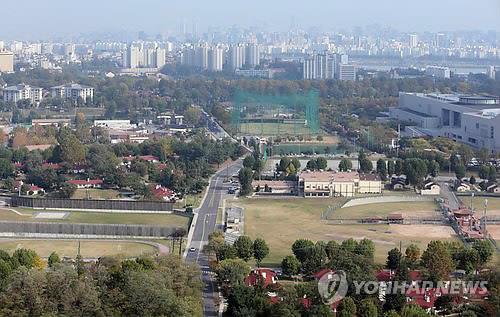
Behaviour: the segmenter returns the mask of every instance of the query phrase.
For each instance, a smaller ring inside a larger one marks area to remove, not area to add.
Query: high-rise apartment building
[[[13,72],[14,70],[14,54],[11,52],[4,50],[0,50],[0,72]]]
[[[211,71],[221,71],[223,70],[224,60],[224,49],[220,47],[212,47],[208,52],[208,69]]]
[[[234,70],[242,68],[244,64],[246,59],[245,57],[246,49],[245,51],[245,46],[241,44],[237,44],[239,45],[234,45],[230,47],[229,52],[229,61],[228,65],[230,69],[234,71]]]
[[[417,34],[409,34],[408,37],[408,46],[411,48],[416,48],[418,45],[418,38]]]
[[[312,80],[317,79],[328,79],[351,80],[356,80],[356,69],[354,65],[348,64],[348,55],[344,54],[330,54],[327,52],[320,54],[314,54],[306,58],[303,62],[303,78]]]
[[[260,46],[257,44],[249,44],[246,49],[246,60],[245,64],[250,67],[254,67],[259,65],[260,63]]]
[[[129,45],[127,49],[123,54],[122,58],[124,67],[133,69],[136,68],[162,68],[166,63],[166,50],[162,48],[158,47],[154,48],[146,48],[142,45]]]

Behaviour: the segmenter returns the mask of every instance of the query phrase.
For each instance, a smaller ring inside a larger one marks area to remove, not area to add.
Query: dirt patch
[[[438,238],[444,238],[442,239],[452,238],[456,234],[450,226],[432,225],[390,225],[390,230],[396,235],[404,236],[409,237],[415,237]]]
[[[490,234],[493,238],[495,240],[500,241],[500,225],[487,225],[487,229]]]

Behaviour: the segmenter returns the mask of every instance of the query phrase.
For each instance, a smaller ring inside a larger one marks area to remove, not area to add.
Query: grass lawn
[[[115,199],[119,198],[119,192],[115,190],[109,189],[77,189],[74,194],[73,193],[72,199]]]
[[[254,239],[260,237],[266,240],[270,248],[270,254],[264,261],[263,265],[270,266],[278,266],[284,256],[291,254],[291,246],[296,239],[303,238],[310,239],[314,241],[327,241],[332,240],[341,241],[351,238],[359,239],[366,238],[370,239],[376,244],[376,262],[384,263],[387,256],[387,251],[395,247],[399,247],[400,240],[403,248],[412,242],[423,248],[433,239],[448,240],[456,239],[453,230],[449,226],[429,225],[422,226],[414,225],[410,226],[404,225],[331,225],[321,219],[321,213],[330,205],[335,203],[335,199],[240,199],[231,203],[245,208],[245,233]]]
[[[287,143],[283,144],[273,145],[273,155],[287,155],[291,153],[297,154],[300,153],[306,153],[311,152],[309,153],[331,154],[337,152],[337,144],[313,143]]]
[[[311,130],[303,124],[292,124],[262,123],[253,123],[241,123],[240,128],[241,134],[249,135],[268,136],[282,136],[289,135],[293,136],[300,135],[306,135],[311,134]]]
[[[158,250],[153,246],[137,242],[117,241],[113,241],[81,240],[81,253],[84,258],[96,258],[101,256],[120,255],[129,257],[136,256],[143,254],[155,254]],[[0,239],[0,249],[4,250],[11,253],[20,248],[34,249],[41,257],[48,257],[54,251],[58,253],[61,257],[64,256],[75,258],[78,251],[78,240],[22,240]]]
[[[476,211],[482,215],[484,210],[484,204],[486,198],[487,200],[487,216],[500,216],[500,198],[496,197],[483,197],[475,196],[472,200],[473,206]],[[471,200],[471,196],[459,196],[463,203],[470,207]]]
[[[419,201],[417,202],[400,202],[380,203],[376,203],[336,209],[330,215],[329,219],[357,219],[375,216],[384,217],[391,213],[401,213],[404,217],[408,217],[439,216],[436,203],[433,201]]]
[[[179,208],[181,209],[186,207],[186,205],[192,205],[193,208],[198,208],[200,205],[206,190],[206,187],[205,190],[200,193],[196,194],[189,194],[185,195],[183,200],[175,202],[174,207],[175,208]]]
[[[10,210],[0,208],[0,220],[7,221],[19,221],[42,222],[55,222],[78,223],[114,224],[135,224],[150,225],[187,227],[189,218],[172,214],[149,214],[127,213],[102,213],[80,212],[70,212],[69,216],[64,219],[53,219],[33,218],[34,214],[40,212],[49,212],[49,210],[36,210],[15,208],[24,215],[19,215]],[[53,211],[56,212],[63,212],[61,211]]]

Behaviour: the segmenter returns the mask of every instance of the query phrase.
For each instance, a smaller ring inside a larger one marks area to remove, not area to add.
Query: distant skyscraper
[[[154,48],[148,48],[144,49],[141,44],[141,46],[129,45],[126,51],[122,56],[123,63],[123,67],[132,69],[137,68],[162,68],[166,63],[166,50],[158,47]]]
[[[11,52],[4,50],[0,50],[0,72],[13,72],[14,70],[14,54]]]
[[[314,54],[303,61],[303,78],[311,80],[328,79],[350,80],[355,81],[356,79],[356,69],[354,65],[348,64],[348,57],[345,53],[341,55],[337,54],[330,54],[327,52],[320,54]]]
[[[417,34],[409,34],[408,37],[408,44],[410,48],[414,48],[418,46],[418,38]]]
[[[487,69],[487,73],[486,71],[487,76],[491,79],[495,79],[496,77],[496,70],[494,66],[488,66]]]
[[[234,45],[230,47],[229,54],[229,66],[231,70],[241,69],[245,61],[245,48],[246,47],[241,44],[237,44],[239,45]]]
[[[435,35],[435,39],[434,43],[435,47],[440,48],[445,48],[446,46],[446,35],[443,33],[438,33]]]
[[[247,46],[246,59],[246,64],[251,67],[259,66],[260,62],[260,48],[258,44],[250,44]]]
[[[208,55],[208,68],[210,71],[214,71],[218,72],[223,70],[224,58],[224,52],[223,48],[219,47],[214,47],[209,50]]]
[[[199,67],[204,70],[208,69],[208,52],[209,50],[207,44],[203,44],[196,48],[195,59],[195,66]]]

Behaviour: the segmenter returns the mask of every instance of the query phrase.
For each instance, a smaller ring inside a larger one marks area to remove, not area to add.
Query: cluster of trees
[[[319,158],[315,158],[308,161],[306,167],[307,170],[313,170],[311,171],[318,170],[326,170],[327,168],[327,160],[323,157],[317,157]]]
[[[86,171],[77,177],[82,179],[91,178],[103,179],[107,185],[130,188],[147,198],[151,198],[150,192],[146,184],[150,182],[159,183],[170,188],[180,194],[195,193],[201,192],[207,183],[206,179],[213,173],[213,165],[219,165],[229,158],[236,159],[241,155],[241,147],[229,140],[216,141],[212,140],[201,133],[192,135],[187,139],[174,137],[162,138],[138,144],[126,144],[122,143],[113,145],[101,134],[96,134],[87,124],[83,118],[77,121],[75,131],[65,127],[58,131],[54,131],[57,142],[53,147],[43,151],[38,150],[29,152],[25,147],[14,148],[0,147],[0,175],[7,179],[7,187],[12,187],[15,168],[13,163],[20,163],[26,176],[26,183],[38,185],[49,192],[61,190],[57,193],[66,198],[71,192],[66,184],[70,172],[75,165],[86,165]],[[136,157],[142,155],[155,155],[163,164],[152,164],[136,159],[128,169],[124,166],[119,167],[121,157],[131,156]],[[61,168],[57,170],[45,165],[44,162],[57,163]]]
[[[102,257],[97,263],[85,264],[79,256],[74,263],[61,263],[59,256],[55,253],[51,254],[48,260],[48,267],[33,250],[18,249],[11,255],[0,250],[0,315],[5,316],[187,316],[202,316],[201,301],[202,284],[199,278],[199,270],[192,265],[184,263],[178,257],[152,257],[142,256],[135,259],[122,259],[110,257]]]
[[[253,242],[249,236],[241,236],[235,241],[233,245],[226,243],[224,239],[224,233],[220,231],[215,231],[209,235],[207,247],[206,245],[204,251],[211,255],[215,256],[216,263],[219,264],[226,260],[240,259],[247,262],[253,258],[259,267],[262,261],[269,253],[269,248],[263,238],[256,238]]]
[[[377,174],[384,180],[394,175],[398,176],[403,174],[406,175],[408,184],[418,187],[421,186],[426,177],[430,176],[434,177],[438,176],[440,169],[438,161],[425,159],[409,157],[403,160],[399,159],[395,160],[391,159],[385,160],[380,158],[377,162],[376,167]]]
[[[301,168],[301,164],[299,160],[295,157],[294,156],[291,160],[289,157],[282,157],[279,162],[276,166],[276,172],[281,173],[282,177],[285,178],[291,177],[294,178]]]

